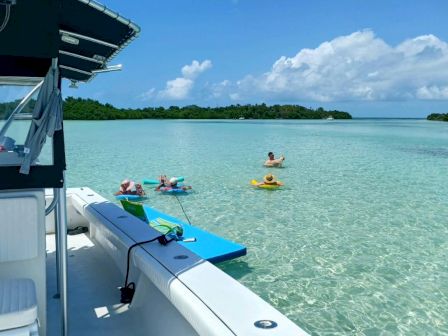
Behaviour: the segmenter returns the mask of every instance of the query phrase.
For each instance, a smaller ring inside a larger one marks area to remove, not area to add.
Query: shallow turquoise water
[[[139,121],[65,122],[68,168],[67,176],[69,186],[89,186],[110,200],[121,179],[128,177],[138,180],[155,177],[160,174],[183,175],[194,188],[193,194],[180,198],[193,224],[246,245],[249,255],[237,260],[221,264],[221,268],[268,301],[304,329],[314,335],[425,335],[448,334],[448,124],[421,120],[354,120],[344,121]],[[167,213],[185,218],[175,198],[150,191],[149,204]],[[287,185],[282,191],[255,190],[248,185],[252,178],[260,178],[270,170]],[[269,170],[261,166],[269,150],[286,155],[285,168]]]

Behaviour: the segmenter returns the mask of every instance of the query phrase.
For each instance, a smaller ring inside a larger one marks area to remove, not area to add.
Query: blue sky
[[[142,30],[141,35],[110,64],[123,63],[124,71],[99,75],[91,83],[83,84],[76,91],[65,86],[65,95],[88,97],[122,107],[164,106],[197,104],[203,106],[254,103],[292,103],[306,106],[345,110],[359,117],[423,117],[432,112],[448,112],[448,25],[446,21],[448,1],[348,0],[328,1],[266,0],[209,0],[143,1],[103,0],[102,3],[138,24]]]

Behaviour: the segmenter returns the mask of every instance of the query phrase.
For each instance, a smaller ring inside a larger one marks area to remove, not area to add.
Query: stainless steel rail
[[[21,112],[26,105],[30,100],[36,91],[39,90],[43,83],[43,80],[37,84],[22,100],[19,104],[10,115],[0,131],[0,139],[5,135],[16,114]]]
[[[53,199],[49,206],[45,209],[45,216],[48,216],[55,208],[58,201],[59,195],[56,188],[54,188],[53,191]]]
[[[66,197],[65,183],[63,188],[58,189],[58,209],[56,213],[57,215],[57,237],[56,237],[58,248],[59,283],[59,288],[61,311],[61,320],[62,326],[61,335],[68,336],[68,312],[67,269],[67,220]]]

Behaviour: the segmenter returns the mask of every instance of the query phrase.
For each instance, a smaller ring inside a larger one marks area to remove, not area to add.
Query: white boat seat
[[[37,324],[37,304],[35,287],[34,282],[30,279],[0,279],[0,335],[9,334],[14,329],[29,327],[30,331],[28,334],[32,334]]]

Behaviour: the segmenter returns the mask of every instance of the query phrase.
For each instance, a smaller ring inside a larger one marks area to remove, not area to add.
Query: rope
[[[6,12],[3,23],[2,24],[0,27],[0,32],[2,32],[6,26],[9,20],[10,16],[10,9],[11,5],[9,4],[4,4],[6,11]]]
[[[190,220],[188,216],[185,211],[183,206],[177,195],[174,195],[178,202],[187,220],[190,225],[192,225]]]

